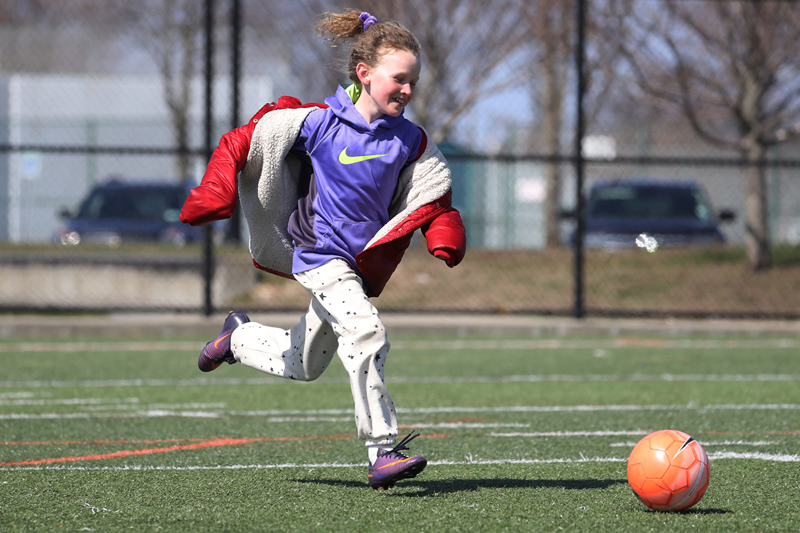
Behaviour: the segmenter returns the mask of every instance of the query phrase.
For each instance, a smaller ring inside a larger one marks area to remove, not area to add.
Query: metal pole
[[[231,63],[232,67],[231,80],[232,99],[231,120],[231,129],[235,129],[241,125],[239,122],[240,106],[240,86],[241,64],[241,0],[232,0],[230,28],[231,36]]]
[[[584,160],[582,152],[582,142],[584,135],[584,92],[585,88],[584,71],[585,19],[586,0],[577,0],[577,44],[575,52],[575,60],[577,72],[576,101],[576,131],[575,136],[574,159],[576,178],[576,230],[574,266],[575,283],[574,302],[574,317],[581,318],[585,315],[584,304],[584,235],[585,231],[584,222]]]
[[[231,50],[231,95],[232,99],[231,116],[231,130],[235,129],[241,125],[239,121],[240,107],[241,44],[241,0],[231,0],[231,16],[230,20]],[[238,204],[228,224],[228,228],[226,232],[226,242],[239,243],[241,239],[241,216]]]
[[[213,150],[212,140],[213,126],[213,60],[214,4],[213,0],[205,0],[205,86],[204,127],[205,131],[204,152],[206,162],[210,161]],[[204,300],[203,311],[206,316],[210,316],[213,311],[212,289],[214,269],[213,244],[213,224],[207,224],[204,229],[203,254]]]

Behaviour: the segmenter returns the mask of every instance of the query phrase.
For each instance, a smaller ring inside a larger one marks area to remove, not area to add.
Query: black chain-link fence
[[[357,8],[407,25],[422,42],[423,76],[406,116],[424,126],[448,158],[454,177],[454,204],[462,214],[469,236],[465,262],[451,270],[428,255],[418,235],[376,306],[386,311],[530,312],[572,314],[800,317],[800,160],[796,156],[800,123],[800,4],[780,1],[561,0],[408,0],[362,0]],[[247,248],[248,230],[243,218],[214,225],[207,235],[177,222],[180,202],[173,199],[201,178],[208,155],[220,136],[284,94],[319,103],[347,78],[335,67],[347,51],[328,48],[312,29],[319,13],[351,5],[327,0],[18,0],[0,3],[0,308],[7,311],[175,310],[197,312],[236,307],[251,310],[304,310],[309,298],[297,282],[267,275],[253,268]]]

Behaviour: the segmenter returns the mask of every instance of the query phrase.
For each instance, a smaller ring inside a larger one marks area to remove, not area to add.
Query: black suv
[[[124,242],[138,242],[145,241],[169,243],[179,247],[202,238],[199,229],[184,224],[177,218],[192,186],[187,183],[149,182],[127,182],[111,180],[95,186],[81,203],[76,215],[64,209],[60,214],[64,221],[57,230],[54,240],[64,245],[77,245],[83,243],[104,244],[115,248]]]
[[[587,248],[616,249],[636,246],[637,237],[642,233],[651,235],[660,246],[675,246],[721,244],[725,239],[719,227],[719,222],[732,222],[736,215],[728,209],[715,213],[700,186],[693,181],[662,181],[642,179],[622,179],[617,180],[600,181],[592,186],[588,195],[585,214],[585,234],[584,243]],[[575,237],[574,233],[570,236],[569,243],[574,245]]]

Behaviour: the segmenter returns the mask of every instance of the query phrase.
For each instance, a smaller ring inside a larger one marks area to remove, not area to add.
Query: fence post
[[[213,121],[213,64],[214,0],[205,0],[205,88],[204,127],[205,131],[204,148],[204,154],[206,163],[210,160],[213,150],[212,143]],[[212,289],[214,270],[213,243],[213,225],[209,224],[204,227],[203,256],[204,300],[203,311],[206,316],[210,316],[213,311]]]
[[[231,0],[230,32],[231,46],[230,52],[231,56],[231,119],[230,130],[235,129],[242,125],[239,121],[240,105],[241,45],[241,19],[241,0]],[[241,240],[241,216],[240,207],[238,203],[228,223],[226,234],[226,242],[239,244]]]
[[[584,160],[582,150],[582,143],[584,135],[584,111],[583,107],[585,86],[584,74],[585,16],[586,0],[577,0],[576,8],[577,28],[577,41],[575,50],[576,76],[577,83],[576,90],[576,127],[574,153],[574,159],[576,179],[576,233],[574,253],[574,308],[573,313],[576,318],[582,318],[585,312],[584,307],[584,198],[583,190],[584,186]]]

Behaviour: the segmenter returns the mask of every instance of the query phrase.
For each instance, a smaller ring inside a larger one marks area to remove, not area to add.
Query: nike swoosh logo
[[[411,457],[409,457],[404,459],[387,464],[380,467],[377,469],[381,469],[393,466],[407,461],[411,459]]]
[[[222,340],[226,338],[232,334],[230,333],[220,337],[215,341],[214,346],[216,348],[218,348],[218,343]]]
[[[339,155],[338,159],[341,164],[346,165],[352,164],[386,156],[387,154],[370,155],[356,156],[349,156],[346,152],[348,147],[345,147]]]

